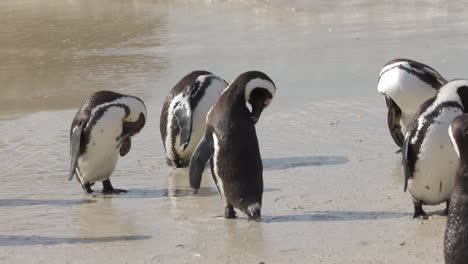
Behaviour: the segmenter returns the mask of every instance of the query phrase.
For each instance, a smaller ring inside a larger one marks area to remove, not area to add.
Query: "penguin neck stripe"
[[[388,72],[397,68],[406,72],[409,74],[413,75],[419,79],[423,82],[429,85],[435,89],[437,89],[446,82],[437,72],[428,68],[422,68],[415,65],[410,64],[401,62],[396,65],[391,65],[389,68],[385,67],[382,70],[379,77],[379,81],[384,74]]]
[[[201,100],[205,94],[206,90],[211,84],[214,77],[214,75],[201,75],[203,76],[199,76],[195,82],[192,87],[190,102],[191,104],[191,108],[194,109],[196,108]]]
[[[114,103],[112,104],[107,104],[103,106],[93,109],[92,115],[90,119],[90,120],[93,126],[96,123],[108,109],[112,107],[118,107],[124,109],[125,113],[125,117],[129,116],[130,112],[130,108],[126,105],[121,103]],[[89,124],[89,122],[87,126],[88,128]]]

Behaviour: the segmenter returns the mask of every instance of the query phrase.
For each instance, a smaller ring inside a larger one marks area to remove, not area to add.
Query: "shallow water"
[[[445,218],[438,215],[443,207],[426,208],[433,214],[427,222],[411,221],[412,205],[408,194],[402,192],[402,174],[396,149],[386,129],[386,114],[383,99],[375,92],[379,70],[388,60],[398,57],[408,57],[431,65],[448,79],[465,77],[464,59],[467,55],[466,13],[463,2],[401,1],[340,1],[228,1],[139,1],[52,1],[0,1],[0,115],[0,183],[0,262],[79,263],[105,261],[141,263],[357,263],[442,263],[442,241]],[[159,118],[162,102],[170,88],[185,74],[194,69],[207,69],[230,81],[243,71],[255,69],[264,71],[275,81],[278,91],[275,101],[264,113],[257,127],[264,165],[265,190],[262,223],[248,222],[242,214],[238,220],[222,220],[222,203],[206,171],[201,192],[193,196],[188,187],[187,170],[167,168],[159,132]],[[66,181],[69,159],[68,132],[75,111],[89,94],[102,88],[140,96],[147,105],[149,118],[146,127],[134,138],[131,152],[120,160],[111,180],[115,187],[129,189],[127,194],[106,198],[89,198],[83,194],[78,183]]]

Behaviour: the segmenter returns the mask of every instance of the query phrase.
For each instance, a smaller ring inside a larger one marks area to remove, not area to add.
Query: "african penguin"
[[[93,194],[91,187],[96,181],[102,181],[103,185],[102,194],[115,194],[127,191],[119,189],[114,189],[109,179],[117,164],[118,155],[124,156],[130,151],[131,143],[131,137],[140,132],[145,124],[146,118],[146,108],[142,100],[136,97],[117,93],[110,91],[99,91],[90,96],[79,109],[74,118],[71,126],[70,137],[71,165],[69,175],[70,181],[76,173],[79,182],[87,193]]]
[[[228,84],[221,78],[207,71],[193,71],[182,78],[172,89],[166,99],[161,113],[160,124],[160,131],[166,152],[168,165],[176,167],[187,167],[191,156],[195,148],[205,132],[206,115],[209,110],[214,104]]]
[[[446,228],[445,233],[444,246],[445,264],[463,264],[467,262],[468,258],[468,115],[461,115],[453,120],[449,129],[450,139],[459,158],[458,163],[458,168],[455,179],[455,186],[451,195]]]
[[[436,70],[422,63],[407,59],[396,59],[387,63],[380,72],[377,89],[379,93],[383,94],[388,108],[387,122],[390,133],[397,146],[402,147],[404,138],[403,136],[406,131],[408,125],[419,108],[424,102],[434,96],[439,88],[447,82]]]
[[[442,86],[436,95],[424,103],[416,114],[413,120],[409,124],[402,149],[405,180],[404,191],[409,187],[409,191],[412,196],[414,205],[414,218],[419,217],[427,220],[427,215],[422,208],[422,205],[436,205],[446,201],[448,208],[450,196],[453,190],[458,158],[449,140],[448,129],[451,121],[456,117],[464,113],[468,106],[468,80],[453,80]]]
[[[247,215],[249,219],[260,220],[263,189],[263,167],[256,133],[255,124],[258,120],[263,109],[269,105],[276,92],[276,88],[272,80],[264,73],[257,71],[250,71],[242,74],[231,83],[208,113],[206,124],[206,130],[203,138],[198,145],[191,158],[189,169],[190,186],[196,191],[200,188],[202,175],[206,162],[210,159],[212,176],[225,205],[225,218],[236,218],[234,207],[239,209]],[[252,112],[247,108],[246,101],[252,106]]]

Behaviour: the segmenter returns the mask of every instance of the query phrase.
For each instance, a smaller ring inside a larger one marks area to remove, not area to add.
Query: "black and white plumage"
[[[207,71],[193,71],[182,78],[174,87],[170,92],[166,99],[161,113],[160,124],[160,131],[166,152],[168,164],[177,167],[187,167],[191,156],[195,148],[202,137],[205,130],[206,116],[209,110],[214,104],[228,84],[221,78]]]
[[[412,196],[415,210],[414,217],[419,217],[427,220],[427,216],[421,205],[436,205],[445,202],[449,204],[450,195],[452,194],[457,167],[458,159],[449,139],[448,130],[451,121],[458,116],[464,113],[465,109],[468,105],[468,80],[453,80],[441,87],[436,96],[425,102],[409,125],[405,137],[404,143],[402,148],[405,183],[404,191],[408,188]]]
[[[450,139],[459,158],[458,163],[458,168],[455,179],[455,186],[451,196],[445,233],[444,248],[445,264],[465,264],[468,260],[468,115],[461,115],[454,119],[451,124],[449,131]]]
[[[230,84],[209,112],[207,118],[205,135],[198,145],[191,158],[189,170],[190,182],[191,187],[195,190],[199,189],[206,162],[210,159],[212,175],[219,192],[225,203],[225,218],[236,218],[235,208],[241,209],[251,219],[260,220],[263,189],[263,167],[256,133],[255,124],[258,120],[263,109],[269,105],[276,91],[274,83],[266,74],[256,71],[250,71],[242,74]],[[252,112],[247,108],[246,101],[252,106]]]
[[[422,63],[407,59],[396,59],[387,63],[380,72],[377,89],[379,93],[383,94],[388,108],[387,122],[391,135],[395,142],[400,148],[403,144],[404,136],[408,125],[419,108],[424,102],[434,96],[439,88],[447,82],[436,70]]]
[[[109,179],[115,168],[118,160],[118,155],[124,156],[130,151],[131,143],[131,137],[138,133],[142,129],[145,124],[146,118],[146,108],[143,102],[137,97],[121,94],[109,91],[99,91],[90,96],[79,109],[74,118],[71,126],[70,137],[71,164],[69,175],[70,181],[76,173],[78,180],[86,192],[92,194],[91,186],[98,181],[103,181],[103,194],[125,192],[125,190],[115,189],[113,188]]]

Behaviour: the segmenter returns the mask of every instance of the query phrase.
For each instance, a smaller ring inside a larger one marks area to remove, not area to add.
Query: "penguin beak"
[[[252,118],[255,125],[258,121],[259,119],[259,117],[255,116],[252,116]]]
[[[261,89],[258,88],[253,90],[250,97],[249,102],[252,107],[252,111],[251,115],[254,123],[255,125],[257,123],[264,108],[268,106],[270,104],[272,96],[266,89],[260,88]]]
[[[265,103],[263,99],[262,101],[261,98],[257,98],[259,99],[251,100],[252,111],[251,116],[253,120],[253,121],[255,125],[258,121],[262,112],[265,107]]]

